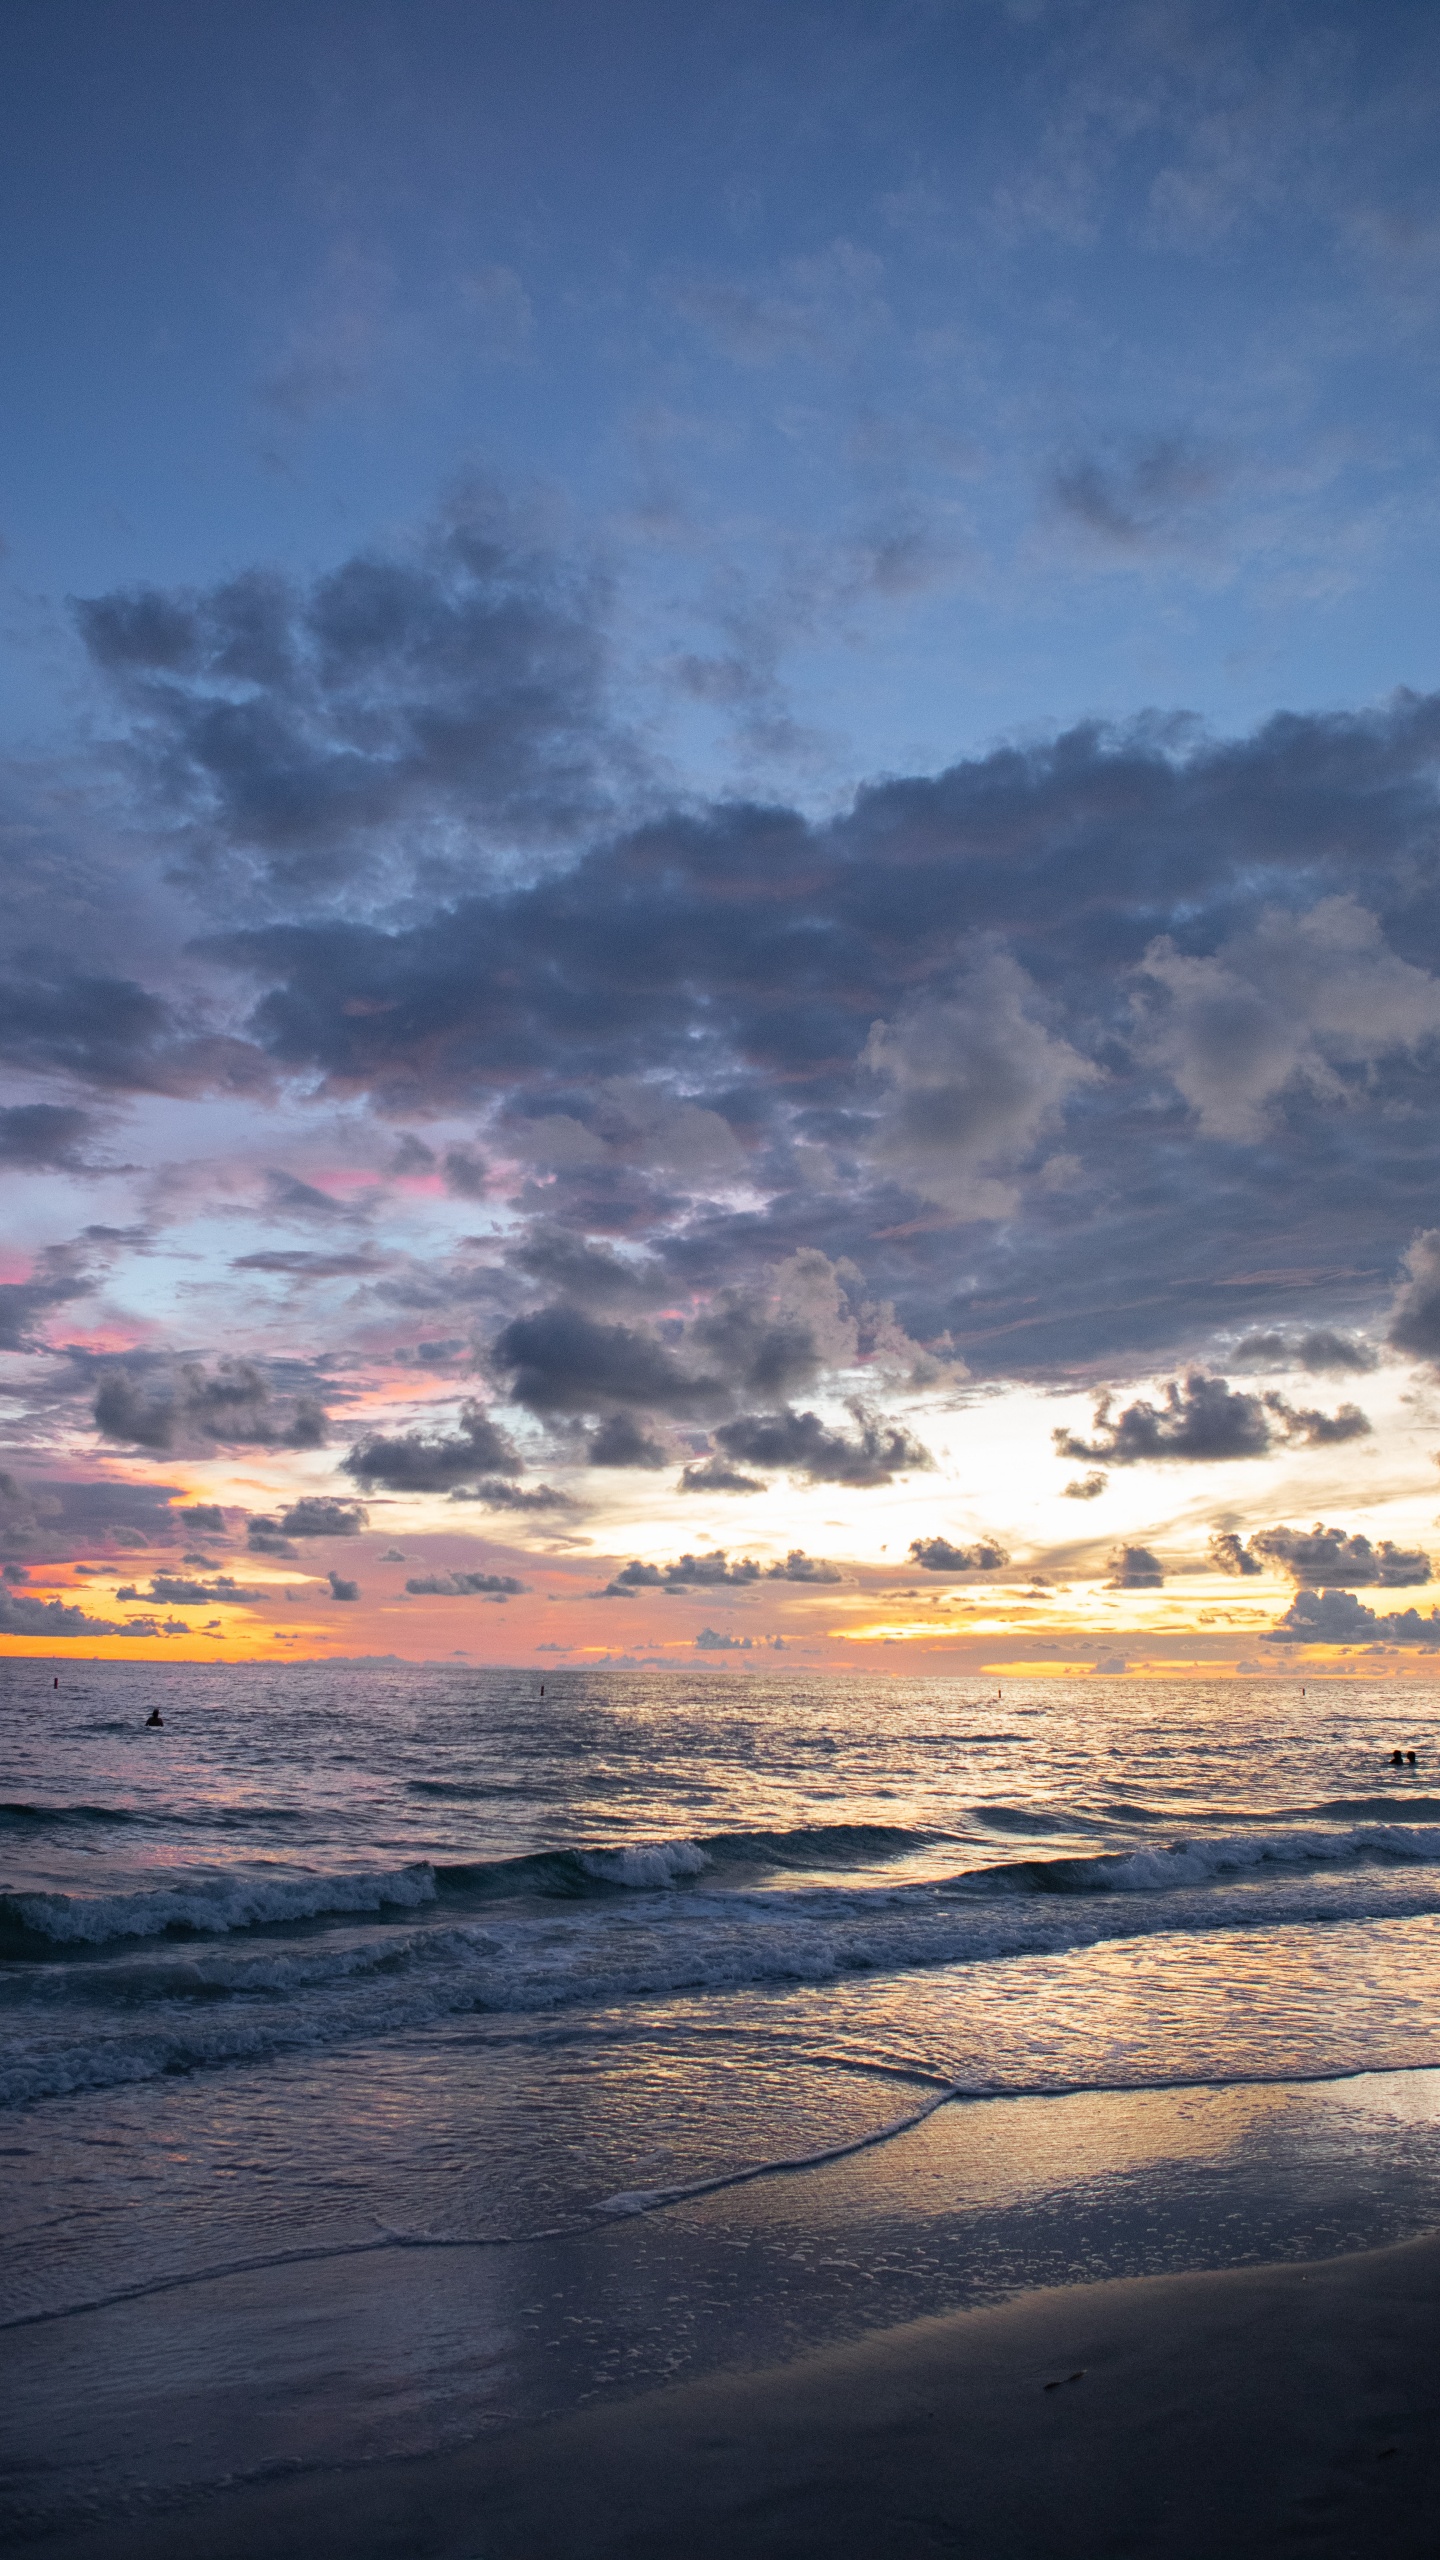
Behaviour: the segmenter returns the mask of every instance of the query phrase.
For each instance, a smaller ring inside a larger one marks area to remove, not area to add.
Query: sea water
[[[970,2196],[972,2255],[1004,2290],[996,2234],[1025,2186],[1033,2276],[1047,2124],[1015,2100],[1067,2101],[1068,2140],[1133,2151],[1148,2092],[1193,2090],[1195,2108],[1279,2143],[1274,2093],[1319,2083],[1377,2090],[1412,2224],[1439,2205],[1440,1691],[1394,1684],[1061,1682],[564,1670],[487,1672],[463,1667],[63,1665],[14,1660],[0,1668],[0,2155],[4,2166],[0,2322],[30,2339],[110,2306],[175,2298],[211,2280],[409,2252],[509,2254],[530,2269],[624,2226],[655,2282],[683,2261],[696,2198],[763,2197],[773,2220],[836,2159],[909,2159],[916,2191]],[[960,2296],[932,2193],[924,2286],[896,2290],[832,2249],[805,2280],[838,2305],[829,2333]],[[1307,2228],[1275,2225],[1276,2247],[1390,2237],[1394,2219],[1334,2204],[1312,2141]],[[622,2351],[594,2304],[568,2318],[602,2380]],[[652,2318],[630,2379],[674,2369]],[[415,2411],[387,2450],[434,2440]]]

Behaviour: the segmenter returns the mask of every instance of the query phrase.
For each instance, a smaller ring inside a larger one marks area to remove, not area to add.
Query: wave
[[[1292,1838],[1289,1853],[1213,1859],[1220,1844],[1180,1844],[1126,1861],[1071,1861],[1069,1882],[1013,1869],[939,1883],[803,1882],[787,1890],[678,1891],[675,1884],[603,1888],[565,1912],[492,1899],[481,1913],[436,1893],[429,1870],[404,1870],[392,1878],[311,1879],[289,1912],[382,1913],[392,1925],[285,1936],[245,1935],[123,1947],[69,1943],[66,1963],[9,1968],[12,2034],[0,2062],[0,2101],[18,2102],[337,2045],[477,2014],[544,2018],[668,1998],[836,1982],[856,1974],[992,1964],[1023,1956],[1077,1955],[1104,1943],[1147,1936],[1440,1916],[1440,1837],[1419,1857],[1411,1854],[1315,1858]]]
[[[0,1892],[0,1937],[37,1939],[61,1948],[170,1935],[208,1936],[322,1917],[376,1913],[392,1908],[414,1910],[436,1898],[436,1871],[425,1861],[397,1869],[346,1874],[195,1873],[151,1889],[88,1897],[55,1891]]]
[[[607,1847],[547,1849],[509,1858],[333,1873],[262,1870],[178,1872],[144,1888],[96,1896],[47,1891],[0,1891],[0,1937],[70,1948],[162,1937],[208,1937],[305,1921],[413,1912],[433,1902],[451,1908],[524,1900],[605,1901],[621,1896],[669,1894],[709,1882],[737,1899],[748,1876],[795,1874],[792,1897],[769,1897],[767,1908],[791,1898],[808,1909],[822,1909],[828,1888],[814,1879],[827,1873],[863,1876],[920,1849],[959,1845],[954,1834],[896,1826],[841,1824],[736,1832]],[[1183,1838],[1127,1850],[977,1865],[923,1886],[889,1885],[877,1874],[869,1892],[985,1897],[1163,1894],[1183,1887],[1219,1886],[1276,1868],[1440,1862],[1440,1827],[1411,1820],[1324,1830],[1302,1829]]]
[[[1354,1862],[1429,1863],[1440,1860],[1440,1827],[1363,1824],[1346,1830],[1292,1830],[1191,1839],[1089,1857],[1056,1857],[979,1870],[952,1880],[950,1889],[961,1891],[1027,1891],[1082,1894],[1163,1892],[1183,1886],[1223,1883],[1268,1868],[1336,1866]]]

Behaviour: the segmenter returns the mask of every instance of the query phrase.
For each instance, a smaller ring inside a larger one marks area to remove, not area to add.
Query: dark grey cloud
[[[1149,1550],[1140,1545],[1122,1544],[1116,1548],[1108,1560],[1110,1569],[1109,1588],[1123,1590],[1161,1588],[1165,1576],[1159,1559]]]
[[[1425,1615],[1413,1608],[1389,1614],[1376,1613],[1345,1589],[1299,1590],[1287,1613],[1259,1640],[1273,1644],[1393,1645],[1428,1649],[1440,1647],[1440,1608]]]
[[[1308,1588],[1405,1587],[1424,1584],[1432,1579],[1431,1559],[1423,1550],[1404,1550],[1387,1539],[1373,1545],[1367,1537],[1317,1523],[1310,1531],[1297,1530],[1281,1524],[1252,1533],[1247,1550],[1233,1533],[1218,1533],[1211,1543],[1211,1558],[1222,1571],[1251,1576],[1272,1565]]]
[[[298,1558],[300,1550],[283,1532],[277,1518],[267,1515],[256,1515],[249,1521],[247,1529],[247,1546],[250,1552],[290,1560]]]
[[[1261,1560],[1249,1551],[1237,1532],[1218,1529],[1212,1535],[1209,1546],[1209,1560],[1215,1569],[1238,1578],[1259,1576],[1264,1570]]]
[[[1315,1375],[1365,1374],[1378,1367],[1378,1355],[1367,1342],[1323,1327],[1295,1334],[1259,1330],[1240,1339],[1229,1356],[1230,1367],[1259,1370],[1296,1369]]]
[[[58,1561],[84,1557],[99,1550],[118,1548],[128,1552],[177,1545],[192,1527],[184,1511],[172,1505],[181,1488],[164,1482],[135,1483],[113,1480],[20,1479],[8,1470],[0,1470],[0,1547],[38,1550],[48,1559]]]
[[[99,1091],[185,1095],[209,1090],[260,1091],[272,1080],[264,1053],[245,1040],[198,1027],[187,1011],[134,981],[76,969],[50,949],[36,949],[16,955],[24,974],[0,982],[0,1061],[30,1073],[63,1075]]]
[[[940,1535],[912,1540],[909,1552],[913,1560],[925,1570],[953,1574],[995,1570],[1008,1564],[1010,1559],[1007,1551],[992,1539],[981,1540],[968,1547],[956,1546]]]
[[[717,1457],[711,1457],[686,1466],[677,1481],[677,1489],[683,1493],[706,1494],[717,1493],[745,1495],[767,1491],[766,1482],[758,1477],[748,1475]]]
[[[1108,1485],[1108,1477],[1103,1471],[1093,1470],[1083,1477],[1071,1480],[1062,1489],[1065,1498],[1082,1501],[1096,1500],[1105,1493]]]
[[[574,1511],[581,1507],[573,1497],[548,1485],[520,1486],[497,1479],[483,1479],[474,1485],[457,1487],[450,1492],[449,1498],[452,1502],[475,1503],[484,1507],[515,1512]]]
[[[1431,1363],[1440,1362],[1440,1229],[1429,1229],[1414,1237],[1404,1257],[1405,1276],[1395,1298],[1387,1339],[1395,1349]]]
[[[1238,742],[1157,720],[972,759],[933,779],[885,782],[833,821],[738,805],[672,817],[595,841],[564,869],[463,891],[400,925],[275,921],[211,947],[257,983],[250,1029],[278,1066],[372,1095],[387,1109],[501,1106],[483,1141],[545,1159],[532,1202],[545,1233],[511,1259],[511,1272],[603,1316],[676,1301],[650,1274],[721,1290],[802,1244],[855,1260],[918,1341],[946,1334],[979,1374],[1045,1373],[1082,1357],[1133,1375],[1148,1345],[1163,1358],[1227,1329],[1273,1330],[1277,1267],[1310,1293],[1314,1320],[1283,1332],[1323,1368],[1323,1335],[1350,1340],[1425,1214],[1440,1002],[1440,878],[1433,859],[1438,701],[1407,697],[1373,716],[1283,719]],[[672,1185],[633,1111],[622,1140],[596,1098],[618,1087],[688,1111],[739,1134],[763,1207],[694,1209],[694,1191]],[[624,1375],[623,1343],[572,1374],[561,1343],[538,1343],[526,1369],[542,1408],[600,1419],[618,1403],[678,1419],[719,1419],[695,1393],[700,1340],[646,1379]],[[799,1401],[807,1379],[741,1391],[744,1407]],[[639,1290],[635,1265],[601,1237],[649,1245]]]
[[[475,491],[405,555],[359,554],[305,585],[255,571],[203,591],[136,588],[81,601],[73,608],[83,641],[128,721],[131,758],[141,788],[187,830],[196,865],[248,861],[283,888],[305,892],[349,878],[400,832],[415,852],[443,858],[456,828],[542,846],[569,835],[599,815],[615,750],[603,703],[604,656],[596,585],[550,558],[495,500]]]
[[[221,1506],[200,1504],[178,1507],[174,1515],[189,1528],[196,1531],[224,1534],[227,1527],[226,1514]]]
[[[268,1596],[262,1591],[243,1588],[230,1577],[221,1575],[208,1582],[157,1572],[152,1576],[149,1588],[142,1590],[130,1585],[116,1590],[116,1600],[150,1602],[171,1606],[214,1606],[217,1602],[254,1603]]]
[[[0,1109],[0,1165],[40,1169],[78,1169],[83,1163],[82,1150],[94,1125],[90,1114],[72,1106],[35,1103]]]
[[[1114,1415],[1112,1397],[1102,1397],[1096,1407],[1090,1441],[1062,1427],[1052,1434],[1057,1456],[1119,1466],[1164,1460],[1215,1462],[1266,1455],[1276,1445],[1328,1445],[1369,1434],[1368,1418],[1355,1405],[1342,1405],[1334,1415],[1294,1407],[1275,1391],[1258,1396],[1232,1389],[1225,1379],[1194,1371],[1182,1381],[1170,1381],[1160,1407],[1141,1398]]]
[[[165,1451],[188,1445],[252,1445],[301,1450],[323,1446],[329,1418],[316,1398],[306,1394],[277,1401],[270,1378],[254,1361],[222,1357],[208,1374],[198,1361],[136,1378],[125,1365],[104,1372],[92,1405],[94,1422],[101,1436],[151,1451]]]
[[[497,1601],[505,1601],[524,1592],[527,1587],[514,1577],[456,1571],[448,1574],[408,1579],[405,1587],[408,1594],[419,1596],[475,1596]]]
[[[766,1571],[755,1559],[743,1558],[731,1562],[724,1550],[717,1549],[703,1555],[686,1553],[666,1565],[632,1559],[602,1591],[592,1596],[630,1598],[645,1590],[656,1590],[673,1595],[695,1588],[712,1588],[724,1585],[747,1586],[760,1580]]]
[[[692,1639],[696,1648],[710,1651],[755,1650],[755,1639],[748,1635],[741,1637],[706,1626]]]
[[[478,1477],[519,1475],[522,1463],[510,1442],[479,1405],[472,1401],[463,1405],[457,1431],[432,1435],[416,1430],[394,1435],[371,1433],[355,1444],[341,1462],[343,1469],[368,1490],[377,1484],[393,1491],[423,1492],[444,1491]]]
[[[541,1415],[595,1415],[630,1406],[661,1412],[673,1418],[690,1418],[710,1412],[728,1393],[728,1381],[718,1369],[695,1371],[651,1334],[620,1322],[600,1322],[572,1305],[557,1304],[509,1323],[494,1343],[492,1358],[497,1371],[508,1376],[514,1401]]]
[[[0,1585],[0,1635],[64,1639],[145,1633],[153,1631],[141,1623],[109,1620],[91,1615],[83,1609],[57,1599],[43,1601]]]
[[[484,1161],[473,1148],[455,1144],[447,1150],[444,1157],[444,1174],[447,1191],[460,1199],[478,1200],[484,1197],[488,1186],[488,1169]]]
[[[844,1577],[838,1568],[826,1560],[811,1557],[802,1550],[793,1548],[784,1560],[767,1568],[767,1578],[806,1584],[834,1584],[843,1581]]]
[[[646,1435],[630,1414],[618,1413],[608,1417],[590,1437],[586,1451],[587,1463],[595,1468],[656,1470],[667,1464],[667,1453],[661,1444]]]
[[[278,1524],[281,1534],[293,1538],[353,1536],[360,1533],[368,1524],[368,1514],[363,1504],[327,1496],[306,1495],[300,1498],[281,1515]]]
[[[302,1284],[343,1277],[367,1276],[386,1267],[387,1257],[373,1246],[363,1246],[353,1250],[330,1254],[299,1249],[268,1249],[235,1258],[229,1268],[239,1271],[253,1271],[287,1278]]]
[[[668,1296],[672,1282],[663,1264],[648,1257],[622,1256],[608,1246],[596,1244],[541,1219],[534,1220],[524,1241],[509,1256],[512,1268],[527,1279],[582,1305],[637,1307]]]
[[[799,1475],[811,1482],[866,1486],[888,1483],[899,1475],[933,1466],[931,1456],[903,1425],[885,1422],[858,1407],[852,1409],[855,1428],[852,1434],[829,1427],[813,1411],[797,1412],[787,1408],[777,1413],[744,1416],[718,1427],[714,1436],[728,1456],[742,1461]]]
[[[327,1575],[331,1596],[334,1602],[348,1604],[358,1602],[362,1594],[357,1581],[342,1577],[332,1569]]]

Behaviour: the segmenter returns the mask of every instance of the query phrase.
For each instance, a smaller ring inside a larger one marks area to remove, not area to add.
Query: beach
[[[52,2560],[183,2560],[200,2548],[218,2560],[524,2560],[651,2560],[680,2547],[706,2560],[742,2550],[762,2560],[875,2560],[934,2552],[1136,2554],[1433,2552],[1440,2462],[1434,2358],[1440,2321],[1440,2240],[1334,2260],[1042,2291],[994,2308],[911,2325],[777,2370],[723,2376],[492,2438],[449,2454],[264,2482],[172,2511],[109,2521],[44,2540]]]
[[[1440,2219],[1440,2074],[1395,2075],[1388,2119],[1363,2086],[1126,2094],[945,2109],[912,2134],[815,2172],[781,2175],[597,2231],[502,2251],[382,2249],[212,2275],[15,2334],[4,2422],[10,2545],[45,2560],[243,2560],[531,2560],[532,2555],[756,2554],[1030,2552],[1061,2538],[1077,2554],[1363,2550],[1380,2524],[1393,2551],[1432,2551],[1440,2467],[1433,2361],[1440,2315],[1440,2239],[1359,2240]],[[897,2319],[897,2309],[970,2296],[971,2307]],[[1086,2280],[1087,2270],[1149,2266],[1173,2271]]]
[[[1440,2185],[1440,1800],[1386,1759],[1392,1703],[1352,1688],[1317,1698],[1034,1682],[995,1702],[945,1682],[826,1684],[557,1674],[542,1724],[524,1675],[387,1670],[335,1690],[331,1674],[170,1674],[163,1756],[143,1733],[156,1677],[98,1667],[40,1718],[16,1673],[0,1691],[15,1785],[0,1813],[1,2213],[0,2537],[58,2560],[230,2551],[497,2560],[557,2552],[1031,2550],[1060,2532],[1075,2550],[1347,2549],[1366,2500],[1423,2501]],[[1428,1754],[1440,1725],[1430,1695],[1410,1708]]]

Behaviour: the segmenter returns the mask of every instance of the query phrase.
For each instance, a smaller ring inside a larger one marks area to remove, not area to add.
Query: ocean
[[[310,2311],[285,2348],[292,2400],[345,2345],[347,2419],[322,2431],[326,2459],[425,2448],[471,2429],[753,2350],[758,2245],[777,2351],[1066,2275],[1359,2245],[1428,2226],[1440,2199],[1440,1690],[1380,1683],[1041,1681],[392,1666],[61,1666],[15,1659],[0,1668],[0,2157],[4,2161],[0,2320],[30,2370],[73,2392],[76,2339],[139,2305],[153,2355],[215,2287],[303,2272]],[[107,2434],[36,2447],[34,2401],[17,2516],[51,2516],[93,2489]],[[378,2281],[401,2261],[423,2271],[399,2316],[320,2321],[321,2284]],[[302,2457],[262,2428],[228,2470]],[[873,2230],[853,2203],[860,2173],[889,2183]],[[491,2307],[483,2355],[459,2344],[481,2286]]]

